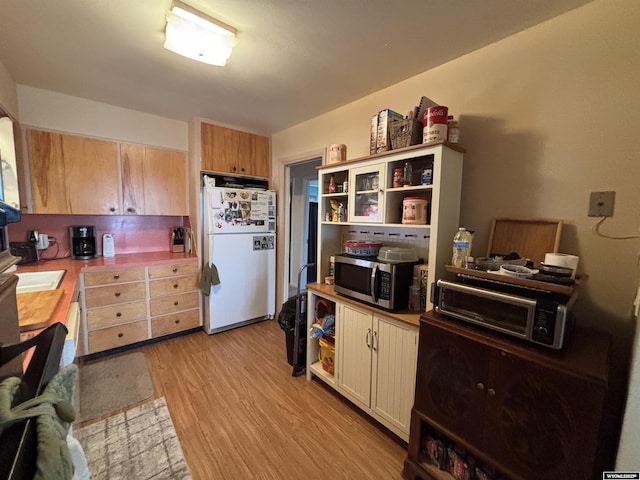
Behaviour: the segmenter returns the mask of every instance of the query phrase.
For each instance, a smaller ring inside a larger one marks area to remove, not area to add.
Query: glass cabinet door
[[[376,164],[372,166],[352,168],[350,174],[350,194],[353,198],[350,202],[350,222],[382,223],[384,216],[384,199],[385,175],[385,164]]]

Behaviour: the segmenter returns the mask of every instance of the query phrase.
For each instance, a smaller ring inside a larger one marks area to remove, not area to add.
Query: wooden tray
[[[521,219],[500,218],[494,219],[488,245],[486,258],[495,255],[505,255],[515,251],[522,257],[532,260],[536,269],[540,263],[544,261],[545,254],[558,252],[563,223],[562,220],[530,219],[531,220]]]
[[[20,330],[22,332],[43,328],[48,325],[56,308],[64,293],[64,289],[60,288],[59,289],[35,292],[21,293],[16,295]]]

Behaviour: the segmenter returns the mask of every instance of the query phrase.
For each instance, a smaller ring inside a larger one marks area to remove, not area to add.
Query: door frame
[[[279,269],[282,273],[282,277],[279,287],[279,291],[280,301],[276,305],[284,303],[288,298],[290,279],[289,269],[287,264],[287,260],[291,254],[290,223],[291,222],[290,213],[291,196],[290,191],[290,167],[296,164],[310,161],[321,158],[321,165],[325,165],[327,156],[326,147],[310,150],[304,153],[280,160],[279,165],[279,176],[282,180],[279,189],[282,201],[279,203],[283,206],[279,210],[282,214],[281,231],[280,237],[283,248],[282,250],[283,254],[278,263]]]

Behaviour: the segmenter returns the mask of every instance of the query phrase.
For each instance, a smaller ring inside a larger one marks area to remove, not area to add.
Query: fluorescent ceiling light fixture
[[[231,53],[236,41],[236,29],[205,14],[177,0],[173,0],[171,11],[167,13],[167,21],[164,48],[191,59],[213,65],[224,66]]]

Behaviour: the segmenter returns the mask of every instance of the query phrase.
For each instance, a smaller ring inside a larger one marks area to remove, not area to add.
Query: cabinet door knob
[[[175,319],[174,322],[175,324],[179,324],[180,322],[180,320],[179,319]]]
[[[118,297],[122,294],[119,292],[115,292],[114,296],[115,295],[117,297]]]
[[[130,213],[135,213],[136,210],[134,209],[136,208],[130,207],[128,209],[127,207],[127,212]]]
[[[174,306],[178,306],[179,304],[179,302],[178,301],[174,301]]]
[[[177,267],[174,267],[172,270],[173,273],[177,273],[178,270]]]
[[[173,287],[174,288],[178,288],[179,285],[178,284],[174,284]]]
[[[495,396],[496,393],[494,389],[493,388],[489,388],[487,391],[487,393],[491,396]]]
[[[124,336],[124,334],[120,332],[121,333],[119,333],[116,335],[120,338]]]
[[[122,313],[121,312],[117,312],[116,315],[116,317],[121,317],[122,315]]]
[[[120,278],[120,275],[119,274],[115,274],[113,277],[115,280],[116,278],[116,280]]]
[[[485,386],[482,382],[478,382],[477,384],[476,382],[476,388],[481,391],[483,391],[485,387]]]
[[[110,207],[109,209],[110,213],[111,211],[112,213],[116,211],[117,210],[113,207]]]

